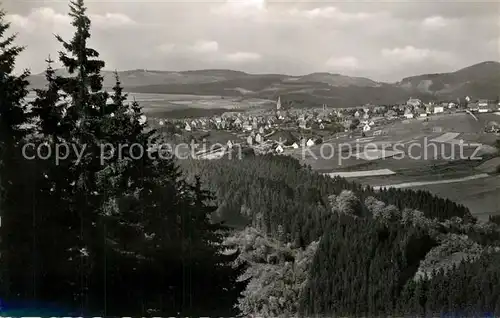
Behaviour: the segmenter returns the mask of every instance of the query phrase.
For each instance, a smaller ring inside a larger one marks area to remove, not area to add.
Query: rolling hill
[[[414,91],[430,94],[444,98],[454,98],[468,96],[475,98],[484,98],[493,99],[500,94],[500,62],[488,61],[470,66],[451,73],[427,74],[405,78],[395,85],[411,92]]]
[[[427,100],[453,99],[465,97],[495,99],[500,93],[500,63],[489,61],[473,65],[451,73],[429,74],[407,77],[396,83],[384,83],[361,77],[351,77],[339,74],[323,73],[313,73],[301,76],[291,76],[283,74],[249,74],[241,71],[214,69],[175,72],[169,71],[141,70],[131,70],[119,72],[120,78],[127,91],[137,93],[158,93],[233,96],[253,98],[275,98],[280,95],[284,101],[292,101],[307,105],[327,103],[333,106],[342,107],[354,106],[367,103],[384,104],[393,104],[402,102],[411,97]],[[33,88],[45,86],[43,73],[29,77]],[[114,86],[114,74],[110,71],[103,71],[104,86],[108,88]]]

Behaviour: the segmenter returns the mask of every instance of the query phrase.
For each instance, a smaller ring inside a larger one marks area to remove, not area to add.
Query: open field
[[[380,135],[374,136],[368,131],[367,137],[358,139],[342,137],[329,140],[326,145],[317,145],[307,149],[298,149],[293,155],[319,172],[342,176],[361,183],[373,186],[386,186],[405,187],[425,190],[468,206],[472,213],[483,218],[490,214],[500,214],[500,202],[498,198],[500,191],[500,179],[494,171],[499,159],[495,157],[497,151],[492,146],[498,137],[483,131],[486,124],[499,119],[497,114],[477,114],[478,121],[468,114],[430,116],[428,121],[414,120],[394,123],[374,130],[381,130]],[[395,173],[378,173],[378,171],[390,171]]]
[[[418,190],[427,190],[439,196],[444,197],[468,207],[473,214],[480,219],[487,219],[489,215],[500,215],[500,200],[499,196],[500,190],[500,177],[497,175],[457,183],[439,184],[422,186],[412,188]]]
[[[196,116],[205,116],[213,113],[209,111],[214,109],[223,110],[244,110],[262,107],[276,103],[270,100],[255,98],[229,97],[206,95],[170,94],[129,93],[127,101],[131,102],[135,99],[143,108],[145,112],[154,115],[168,116],[168,112],[172,111],[174,113],[188,109],[197,109]],[[31,92],[27,99],[29,102],[36,96]]]
[[[405,188],[413,188],[431,185],[446,184],[462,182],[479,179],[485,178],[490,175],[484,173],[482,174],[474,175],[461,178],[430,181],[412,182],[408,182],[395,184],[391,184],[382,186],[376,186],[372,187],[376,190],[380,190],[382,188],[394,188],[398,189]]]
[[[132,93],[128,96],[130,101],[134,98],[142,105],[146,112],[154,113],[159,112],[163,112],[171,110],[176,110],[189,108],[204,109],[210,110],[211,109],[244,110],[263,106],[267,105],[271,105],[274,101],[253,98],[247,99],[236,97],[230,97],[194,95],[166,94],[150,94]]]
[[[392,175],[396,173],[392,171],[387,169],[381,169],[379,170],[355,171],[353,172],[339,172],[327,173],[330,177],[334,177],[337,176],[346,178],[353,177],[377,176],[381,176]]]

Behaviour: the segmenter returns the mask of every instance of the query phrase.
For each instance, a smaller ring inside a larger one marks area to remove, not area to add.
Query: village
[[[429,120],[429,116],[439,115],[443,116],[467,112],[472,116],[476,113],[494,113],[500,111],[500,102],[481,99],[473,102],[470,97],[465,97],[465,103],[458,101],[448,101],[437,103],[432,102],[424,103],[420,99],[412,98],[400,105],[373,105],[369,104],[359,107],[334,109],[324,105],[314,108],[286,108],[282,106],[281,98],[279,96],[274,108],[262,109],[257,109],[239,112],[233,112],[229,111],[219,116],[199,118],[171,119],[165,118],[150,118],[149,121],[161,132],[172,132],[186,142],[194,143],[195,148],[204,142],[216,146],[207,148],[195,153],[196,157],[200,159],[210,159],[219,158],[237,146],[250,150],[257,154],[265,154],[270,153],[285,154],[290,150],[321,144],[329,141],[341,135],[350,138],[362,138],[368,135],[374,136],[380,133],[380,128],[397,121],[407,122],[413,120]],[[485,132],[500,133],[499,124],[495,122],[485,128]]]

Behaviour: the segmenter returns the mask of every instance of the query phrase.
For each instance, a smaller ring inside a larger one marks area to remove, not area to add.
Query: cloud
[[[348,57],[332,57],[327,60],[326,65],[331,68],[341,70],[354,70],[359,68],[359,62],[357,58],[350,56],[346,56]]]
[[[194,55],[196,56],[205,55],[208,53],[215,53],[219,51],[219,44],[215,41],[199,40],[191,44],[164,43],[157,46],[157,51],[161,53],[167,54],[180,55]]]
[[[177,59],[190,59],[214,63],[220,62],[241,63],[251,62],[261,60],[262,56],[260,54],[253,52],[239,51],[230,53],[227,49],[221,48],[217,41],[199,40],[191,44],[185,44],[165,43],[158,46],[156,51],[160,53],[161,55]]]
[[[402,48],[384,49],[382,50],[382,54],[384,57],[401,59],[402,60],[421,60],[427,58],[430,54],[432,50],[426,49],[422,49],[416,48],[412,46],[406,46]]]
[[[249,52],[237,52],[235,53],[231,53],[226,55],[227,60],[233,62],[246,62],[259,60],[261,59],[261,55],[257,53]]]
[[[420,61],[427,59],[431,55],[432,51],[429,49],[422,49],[416,48],[412,46],[406,46],[402,48],[384,49],[381,52],[383,57],[394,59],[397,59],[401,61],[407,61],[411,62]]]
[[[95,14],[90,15],[91,21],[92,19],[92,24],[98,27],[113,27],[132,26],[138,24],[125,14],[117,13],[107,13],[103,15]]]
[[[53,9],[48,7],[43,7],[41,8],[37,8],[32,10],[30,14],[26,16],[22,16],[17,14],[7,15],[6,17],[8,21],[12,23],[13,26],[22,29],[22,31],[29,32],[39,31],[41,27],[49,28],[59,27],[62,25],[67,25],[71,23],[71,18],[66,15],[58,13]]]
[[[198,41],[192,46],[192,50],[199,53],[211,53],[216,52],[219,50],[219,46],[217,42],[215,41]]]
[[[494,49],[498,50],[500,53],[500,36],[498,37],[493,39],[488,42],[489,45]],[[498,57],[497,60],[500,60],[500,57]]]
[[[17,27],[23,29],[27,29],[30,25],[29,19],[27,19],[27,18],[17,14],[9,14],[11,15],[6,15],[6,19],[12,26]]]
[[[7,20],[12,23],[13,27],[19,28],[24,32],[39,32],[43,29],[50,28],[57,31],[60,30],[67,29],[72,22],[72,18],[68,15],[57,12],[52,8],[48,7],[33,8],[28,15],[24,16],[16,14],[7,15]],[[134,25],[137,23],[126,15],[121,13],[105,13],[103,14],[89,14],[93,26],[97,28],[109,28]]]
[[[166,43],[159,45],[157,48],[159,52],[164,53],[170,53],[174,52],[174,50],[178,47],[175,44],[171,43]]]
[[[447,26],[449,22],[444,18],[441,16],[433,16],[426,18],[422,21],[422,25],[427,28],[433,29],[437,29],[442,28]]]
[[[110,0],[112,1],[88,1],[88,12],[92,20],[92,35],[90,46],[98,50],[109,68],[126,69],[140,68],[174,70],[205,68],[230,68],[253,73],[274,73],[297,74],[335,70],[357,76],[365,76],[380,81],[397,81],[404,77],[420,73],[453,71],[484,60],[497,60],[499,49],[499,28],[498,3],[484,2],[479,5],[474,1],[439,2],[403,0],[393,1],[324,1],[240,0],[224,1],[220,0],[180,1],[161,0],[149,2]],[[12,27],[11,33],[19,33],[16,44],[28,46],[18,60],[17,69],[30,68],[35,72],[42,72],[45,66],[43,61],[48,54],[55,56],[62,46],[53,37],[54,32],[67,40],[71,39],[75,29],[71,25],[66,1],[31,1],[4,1],[2,5],[7,11]]]
[[[373,16],[373,15],[363,12],[349,13],[341,11],[335,7],[329,6],[327,7],[320,7],[308,10],[302,10],[294,8],[288,11],[289,14],[294,17],[300,17],[310,19],[319,19],[317,18],[326,19],[332,19],[335,21],[345,22],[356,21],[362,21],[367,19]]]
[[[258,18],[262,14],[266,14],[267,10],[265,1],[256,0],[248,1],[243,1],[227,1],[219,5],[212,7],[209,12],[215,15],[228,17],[233,18]]]

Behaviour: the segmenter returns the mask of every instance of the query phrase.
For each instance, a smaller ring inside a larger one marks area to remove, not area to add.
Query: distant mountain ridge
[[[391,104],[402,102],[410,97],[437,100],[453,100],[464,97],[494,99],[500,94],[500,62],[486,61],[450,73],[428,74],[407,77],[396,83],[377,82],[365,77],[354,77],[323,72],[312,73],[300,76],[294,76],[282,74],[251,74],[240,71],[221,69],[213,69],[182,71],[177,72],[139,69],[119,72],[120,80],[127,91],[139,93],[160,93],[206,95],[275,98],[280,95],[285,100],[303,100],[309,103],[325,103],[340,107],[353,106],[366,103]],[[33,88],[44,87],[45,81],[43,73],[29,77]],[[103,71],[104,86],[108,88],[114,86],[114,74],[110,71]],[[65,70],[57,70],[57,73],[64,74]]]
[[[500,95],[500,62],[487,61],[470,66],[451,73],[427,74],[405,78],[400,82],[396,84],[409,91],[417,91],[423,93],[428,93],[446,98],[470,96],[473,98],[480,98],[493,99]]]

